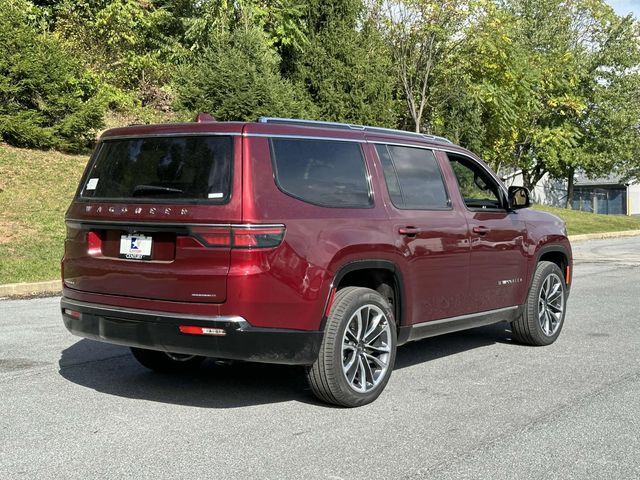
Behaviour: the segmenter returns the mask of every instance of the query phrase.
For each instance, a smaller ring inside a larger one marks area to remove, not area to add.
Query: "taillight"
[[[254,248],[270,248],[277,247],[283,240],[285,232],[284,225],[236,225],[227,227],[214,226],[210,227],[191,227],[191,234],[199,240],[204,245],[208,247],[220,247],[243,248],[249,249]]]
[[[206,246],[211,247],[230,247],[232,243],[231,229],[227,227],[191,227],[191,233]]]
[[[270,248],[278,246],[283,241],[285,230],[284,226],[265,226],[253,226],[232,227],[233,237],[233,246],[237,248]]]

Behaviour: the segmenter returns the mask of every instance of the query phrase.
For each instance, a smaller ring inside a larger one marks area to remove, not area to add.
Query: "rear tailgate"
[[[174,301],[218,303],[226,300],[226,281],[230,258],[230,225],[241,220],[241,137],[231,133],[227,135],[170,135],[106,139],[98,146],[80,186],[77,197],[67,213],[67,234],[63,264],[63,278],[66,287],[87,292]]]

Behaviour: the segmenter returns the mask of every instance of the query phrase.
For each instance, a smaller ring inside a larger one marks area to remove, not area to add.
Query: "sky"
[[[626,15],[632,12],[636,17],[640,19],[640,0],[606,0],[608,4],[610,4],[618,14],[622,15]]]

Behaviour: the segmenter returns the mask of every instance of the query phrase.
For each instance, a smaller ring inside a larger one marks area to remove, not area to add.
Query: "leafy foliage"
[[[0,135],[2,139],[15,145],[78,151],[91,144],[94,131],[102,125],[104,108],[95,79],[85,71],[80,63],[69,55],[61,41],[54,35],[41,28],[39,12],[27,2],[0,0]]]
[[[381,28],[384,32],[394,62],[400,88],[406,102],[408,114],[416,132],[425,131],[432,134],[436,126],[436,110],[449,102],[457,93],[459,74],[456,61],[458,52],[467,36],[465,32],[471,20],[477,15],[483,2],[477,2],[473,0],[409,0],[402,2],[384,2],[381,8]]]
[[[211,46],[205,49],[198,60],[182,67],[176,76],[175,84],[180,100],[180,107],[189,111],[203,111],[211,113],[218,120],[254,120],[259,116],[314,117],[314,107],[305,95],[304,91],[289,81],[281,77],[278,69],[279,59],[276,53],[267,47],[263,39],[263,32],[254,28],[247,30],[237,29],[233,32],[224,32],[217,34],[210,40]]]
[[[290,67],[289,75],[298,83],[304,85],[318,110],[320,118],[326,120],[396,127],[399,107],[395,95],[395,80],[391,73],[393,69],[389,52],[372,18],[368,17],[361,2],[356,0],[315,0],[307,3],[306,17],[308,45],[303,51],[290,53],[287,63]]]

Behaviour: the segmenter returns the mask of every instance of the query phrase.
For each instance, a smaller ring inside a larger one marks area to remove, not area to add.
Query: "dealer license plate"
[[[132,235],[123,235],[121,236],[119,253],[121,258],[144,260],[151,259],[152,243],[152,237],[136,234]]]

